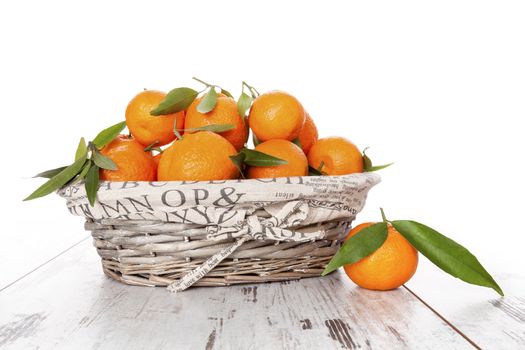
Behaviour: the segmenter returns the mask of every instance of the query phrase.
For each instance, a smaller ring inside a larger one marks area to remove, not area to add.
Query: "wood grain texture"
[[[525,349],[525,278],[523,274],[509,273],[495,273],[494,277],[504,290],[506,296],[500,297],[492,290],[466,284],[444,273],[425,260],[421,262],[418,273],[414,279],[408,283],[408,287],[424,301],[480,347],[484,349]]]
[[[197,288],[173,295],[162,288],[137,287],[120,284],[105,277],[100,270],[100,263],[92,246],[86,241],[0,293],[0,349],[34,348],[143,349],[171,348],[198,349],[332,349],[403,348],[434,349],[444,345],[449,349],[471,348],[467,341],[454,331],[409,293],[402,289],[387,293],[366,291],[355,287],[338,273],[328,277],[276,283],[212,288]]]

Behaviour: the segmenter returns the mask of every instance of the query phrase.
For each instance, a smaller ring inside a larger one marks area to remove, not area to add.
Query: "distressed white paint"
[[[444,346],[448,349],[471,348],[470,344],[404,289],[385,293],[368,291],[354,287],[345,277],[337,273],[329,277],[290,282],[213,288],[196,288],[174,295],[161,288],[133,287],[120,284],[105,277],[101,271],[98,258],[90,242],[86,241],[0,293],[0,347],[7,349],[29,348],[148,349],[164,348],[187,349],[274,349],[401,348],[436,349]]]
[[[18,179],[9,182],[7,187],[16,189],[16,197],[8,199],[3,198],[3,203],[9,203],[1,206],[6,219],[2,225],[0,251],[0,290],[25,274],[31,271],[89,235],[80,229],[78,219],[66,213],[64,201],[52,196],[33,201],[21,202],[23,198],[33,191],[42,181],[31,181],[27,179]]]
[[[490,289],[469,285],[444,273],[434,266],[426,261],[422,261],[417,274],[413,280],[408,283],[408,287],[446,319],[483,349],[525,349],[525,276],[521,274],[509,273],[494,273],[494,277],[505,292],[505,297],[501,297]]]

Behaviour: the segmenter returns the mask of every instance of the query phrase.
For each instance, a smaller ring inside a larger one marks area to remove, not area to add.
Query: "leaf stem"
[[[216,85],[210,84],[198,78],[194,77],[192,77],[192,79],[201,83],[202,84],[206,85],[208,87],[216,87]]]
[[[244,81],[242,81],[243,87],[246,86],[249,90],[253,98],[255,98],[259,96],[260,94],[257,90],[257,89],[252,86],[251,86]]]
[[[143,149],[145,150],[143,151],[147,152],[153,150],[158,147],[155,146],[160,142],[158,141],[154,141],[153,143]]]
[[[384,223],[388,223],[389,222],[386,217],[384,212],[383,208],[380,208],[382,218]]]

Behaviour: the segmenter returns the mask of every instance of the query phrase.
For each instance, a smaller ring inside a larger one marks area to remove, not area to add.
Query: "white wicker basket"
[[[167,286],[170,291],[184,290],[190,286],[220,286],[243,283],[278,281],[319,276],[338,248],[356,214],[363,208],[369,189],[380,181],[379,175],[370,173],[339,176],[303,177],[269,179],[193,182],[103,182],[98,192],[98,200],[94,207],[90,207],[82,184],[72,184],[60,190],[59,194],[66,199],[70,213],[86,217],[86,229],[92,232],[95,247],[101,258],[104,272],[113,279],[127,284],[147,286]]]

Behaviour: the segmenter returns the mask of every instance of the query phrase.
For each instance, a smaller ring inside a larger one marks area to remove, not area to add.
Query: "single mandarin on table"
[[[388,235],[386,240],[380,248],[370,255],[353,264],[344,265],[344,269],[349,278],[360,287],[373,290],[388,290],[397,288],[405,283],[413,276],[416,271],[418,263],[418,252],[394,227],[388,224]],[[346,240],[358,232],[375,223],[365,223],[359,225],[350,231]]]
[[[145,90],[136,95],[129,103],[125,112],[127,126],[131,133],[137,141],[146,146],[153,144],[157,146],[165,145],[173,141],[176,137],[173,131],[175,127],[178,129],[184,129],[184,124],[185,112],[183,111],[173,114],[157,116],[153,116],[149,113],[157,107],[162,100],[166,97],[165,93],[153,90]]]
[[[298,100],[290,94],[280,91],[271,91],[258,96],[254,101],[251,107],[249,115],[249,125],[258,140],[262,142],[273,139],[283,139],[292,141],[297,138],[305,122],[306,117],[304,108]]]
[[[156,164],[150,152],[144,151],[144,146],[133,138],[127,135],[119,135],[111,142],[100,150],[103,155],[113,160],[117,166],[117,170],[112,170],[100,169],[100,179],[110,181],[156,181]]]
[[[275,157],[287,161],[287,164],[272,166],[249,166],[247,170],[247,178],[270,178],[294,176],[304,176],[308,174],[308,166],[307,159],[302,150],[296,145],[290,141],[278,139],[272,139],[259,144],[255,148],[255,150]]]
[[[194,181],[217,180],[235,179],[239,176],[239,172],[229,157],[236,154],[236,148],[227,140],[218,134],[208,131],[200,131],[195,133],[187,134],[181,139],[175,142],[163,152],[159,162],[158,171],[158,181]]]
[[[193,102],[188,108],[185,120],[185,129],[194,129],[197,128],[210,125],[222,125],[229,124],[234,126],[234,129],[219,133],[219,134],[225,138],[238,150],[244,147],[248,137],[248,128],[242,117],[239,115],[236,102],[232,98],[222,94],[218,94],[216,106],[209,113],[201,113],[196,109],[202,99],[201,97],[197,98]],[[188,130],[188,134],[193,132]]]
[[[363,172],[363,160],[362,155],[358,148],[350,141],[342,137],[325,137],[327,138],[322,138],[315,142],[308,153],[308,162],[311,167],[319,170],[327,175],[342,175],[354,173],[359,173]]]
[[[318,139],[318,131],[316,126],[313,120],[306,111],[306,117],[304,125],[299,134],[298,138],[302,148],[305,154],[307,154],[313,145]]]

